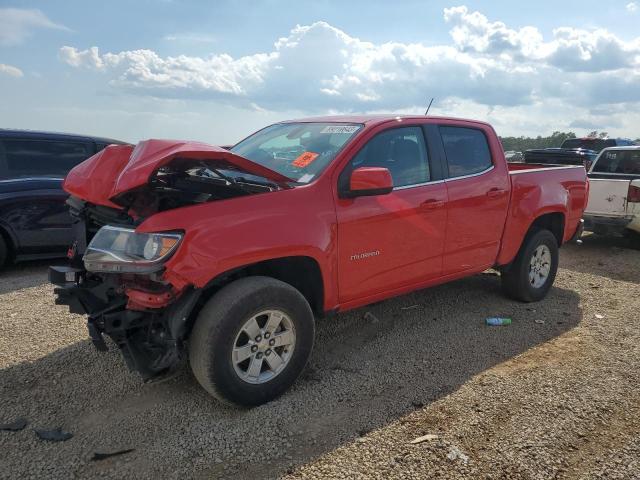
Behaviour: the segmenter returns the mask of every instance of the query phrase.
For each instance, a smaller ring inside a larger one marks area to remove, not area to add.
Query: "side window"
[[[606,151],[601,154],[594,166],[592,172],[603,173],[610,173],[632,175],[636,175],[640,174],[640,151],[630,150],[614,150],[610,151]]]
[[[349,171],[361,167],[383,167],[389,169],[393,179],[394,187],[406,186],[428,182],[431,178],[429,169],[428,156],[422,129],[418,127],[404,127],[390,130],[380,133],[367,142],[351,161]]]
[[[65,176],[70,169],[90,156],[91,152],[87,144],[77,142],[11,139],[3,141],[4,149],[4,164],[5,175],[10,178],[15,178],[37,176]]]
[[[453,178],[482,172],[492,166],[491,156],[487,140],[482,131],[476,129],[468,128],[441,126],[439,128],[441,135],[448,164],[449,173],[449,177]]]

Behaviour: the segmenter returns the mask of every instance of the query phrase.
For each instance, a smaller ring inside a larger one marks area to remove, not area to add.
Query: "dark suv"
[[[123,142],[110,139],[57,133],[0,129],[0,268],[9,260],[19,260],[54,257],[64,255],[71,241],[71,221],[65,202],[68,196],[61,188],[62,181],[70,169],[110,144],[122,144]]]

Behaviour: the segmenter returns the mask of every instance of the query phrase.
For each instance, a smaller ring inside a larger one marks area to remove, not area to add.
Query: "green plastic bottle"
[[[486,322],[486,325],[491,326],[500,326],[511,325],[512,321],[512,319],[510,318],[494,317],[490,318],[487,318],[485,322]]]

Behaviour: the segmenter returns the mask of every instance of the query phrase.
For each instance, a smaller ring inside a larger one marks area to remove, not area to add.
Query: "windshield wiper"
[[[211,176],[207,174],[203,174],[208,171],[213,173],[221,179],[224,180],[226,185],[244,193],[248,194],[253,193],[248,189],[244,186],[236,181],[233,177],[225,175],[217,169],[208,165],[206,166],[202,166],[198,171],[199,177],[207,177],[211,178]]]

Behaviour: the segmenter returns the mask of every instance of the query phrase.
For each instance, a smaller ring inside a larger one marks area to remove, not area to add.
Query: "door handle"
[[[421,204],[423,208],[431,210],[443,207],[445,203],[444,201],[435,199],[436,198],[434,198],[426,200]]]
[[[487,197],[492,198],[497,198],[501,196],[507,192],[503,189],[497,188],[492,188],[486,193]]]

